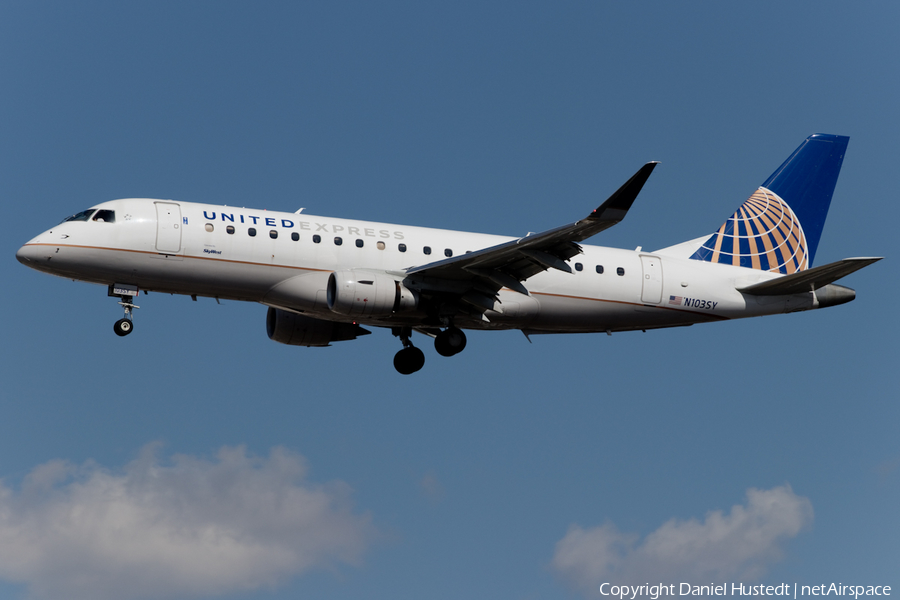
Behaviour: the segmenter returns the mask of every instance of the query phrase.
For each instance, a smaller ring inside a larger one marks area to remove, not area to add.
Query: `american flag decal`
[[[673,305],[681,305],[683,302],[683,297],[679,296],[670,295],[669,301],[668,304]]]

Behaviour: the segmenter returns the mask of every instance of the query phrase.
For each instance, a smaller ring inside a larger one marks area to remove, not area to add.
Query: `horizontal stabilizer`
[[[778,278],[749,286],[738,290],[743,293],[760,296],[773,295],[784,295],[807,292],[821,288],[850,274],[882,259],[879,257],[863,257],[861,258],[850,258],[798,272]]]

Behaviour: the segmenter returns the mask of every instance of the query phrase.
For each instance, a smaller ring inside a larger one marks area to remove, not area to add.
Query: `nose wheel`
[[[394,330],[394,335],[399,337],[405,347],[395,354],[393,362],[395,368],[400,374],[408,375],[418,371],[424,366],[425,358],[424,354],[421,349],[414,346],[410,340],[411,328],[407,327],[403,327],[398,330]]]
[[[131,320],[124,318],[115,322],[114,327],[114,332],[119,336],[125,336],[133,331],[133,324]]]

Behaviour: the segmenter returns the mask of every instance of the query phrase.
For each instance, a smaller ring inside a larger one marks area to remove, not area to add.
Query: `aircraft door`
[[[645,255],[641,255],[642,271],[642,290],[641,299],[643,303],[652,304],[657,304],[661,302],[662,296],[662,269],[660,257]]]
[[[162,253],[177,253],[181,250],[182,232],[182,218],[179,204],[167,202],[156,202],[157,222],[157,230],[156,249]]]

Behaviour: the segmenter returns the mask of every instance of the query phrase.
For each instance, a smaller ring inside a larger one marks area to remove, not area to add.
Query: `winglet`
[[[589,215],[588,219],[598,219],[606,221],[618,221],[622,220],[642,189],[653,170],[660,162],[653,161],[645,164],[626,182],[601,205]]]

